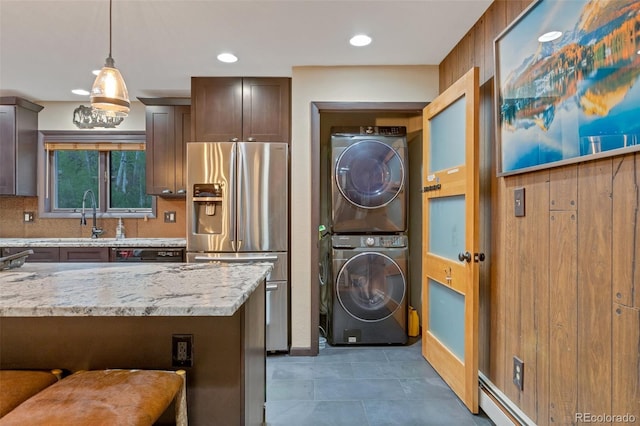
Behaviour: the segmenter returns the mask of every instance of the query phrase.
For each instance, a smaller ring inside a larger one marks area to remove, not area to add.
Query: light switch
[[[34,220],[34,212],[23,212],[24,222],[33,222]]]
[[[164,222],[167,223],[175,223],[176,221],[176,212],[174,211],[165,211],[164,214]]]
[[[525,188],[516,188],[514,191],[514,215],[517,217],[525,217]]]

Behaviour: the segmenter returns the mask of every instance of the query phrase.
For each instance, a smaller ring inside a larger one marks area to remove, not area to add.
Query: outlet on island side
[[[172,367],[193,367],[193,334],[174,334],[172,337]]]

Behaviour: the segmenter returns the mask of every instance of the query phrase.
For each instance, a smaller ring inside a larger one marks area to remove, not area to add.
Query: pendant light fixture
[[[123,77],[119,71],[115,66],[111,51],[112,43],[112,0],[109,0],[109,53],[105,65],[98,74],[92,86],[90,98],[92,107],[110,117],[126,117],[130,110],[130,105],[128,93]]]

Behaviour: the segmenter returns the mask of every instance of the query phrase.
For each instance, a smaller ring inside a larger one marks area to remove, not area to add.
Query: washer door
[[[370,209],[383,207],[393,201],[401,191],[404,185],[405,174],[403,161],[398,154],[391,146],[376,140],[362,140],[351,145],[342,152],[336,162],[334,173],[337,187],[343,196],[351,203],[361,208]]]
[[[336,282],[336,292],[338,300],[347,313],[358,320],[370,322],[382,321],[390,316],[400,308],[405,296],[406,288],[405,277],[397,263],[393,261],[390,257],[378,252],[364,252],[349,259],[340,269]]]

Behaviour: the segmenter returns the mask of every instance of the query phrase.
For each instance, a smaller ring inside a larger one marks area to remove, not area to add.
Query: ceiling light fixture
[[[238,61],[237,57],[231,53],[222,53],[217,56],[218,60],[225,63],[233,63]]]
[[[551,31],[541,35],[538,39],[539,42],[549,42],[557,39],[561,37],[563,33],[559,31]]]
[[[109,0],[109,53],[105,65],[100,71],[94,82],[91,92],[91,106],[95,109],[111,117],[126,117],[130,110],[130,105],[127,88],[123,78],[121,74],[115,65],[111,52],[112,42],[112,0]]]
[[[366,46],[370,44],[372,40],[369,36],[362,34],[361,34],[353,36],[350,40],[350,44],[354,46],[359,47]]]
[[[70,91],[73,92],[71,93],[82,96],[86,96],[90,94],[90,92],[84,89],[74,89]]]

